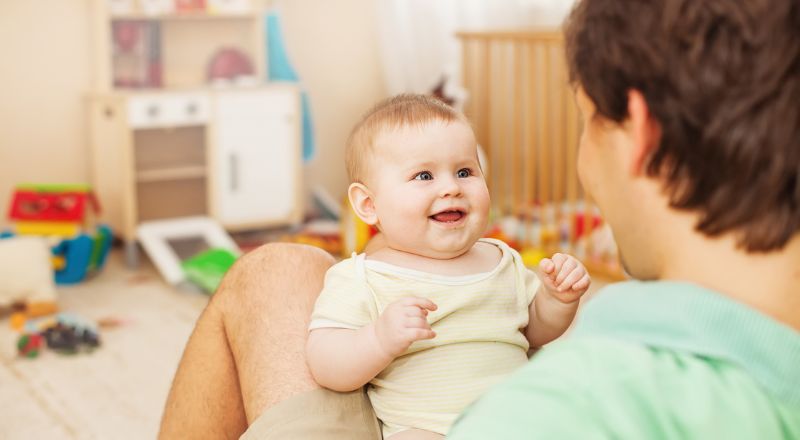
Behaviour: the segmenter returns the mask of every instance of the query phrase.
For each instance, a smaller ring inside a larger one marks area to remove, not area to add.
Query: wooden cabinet
[[[103,216],[118,235],[132,246],[137,225],[143,221],[193,215],[211,215],[229,231],[300,222],[302,215],[300,102],[298,89],[286,84],[222,91],[202,91],[191,93],[106,94],[95,96],[91,101],[92,165],[93,183],[103,208]]]
[[[135,257],[136,228],[143,221],[195,215],[211,215],[228,230],[245,229],[300,222],[302,215],[300,97],[296,86],[280,83],[255,84],[265,71],[262,9],[257,1],[239,3],[248,7],[237,11],[146,14],[139,10],[112,13],[113,0],[95,0],[92,10],[95,29],[95,84],[89,100],[89,110],[92,182],[103,209],[102,216],[126,243],[132,261]],[[120,81],[119,63],[114,60],[115,25],[121,22],[156,23],[158,41],[148,41],[159,57],[158,87],[141,87],[141,83]],[[208,85],[207,70],[211,57],[220,50],[232,48],[250,58],[254,70],[245,83],[233,81],[223,87]],[[119,84],[139,84],[124,88]]]

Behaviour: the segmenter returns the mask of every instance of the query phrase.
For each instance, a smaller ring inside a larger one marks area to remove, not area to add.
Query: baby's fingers
[[[589,286],[591,282],[591,278],[587,272],[579,281],[578,281],[572,285],[572,289],[575,291],[582,291],[588,289]]]
[[[428,310],[417,306],[407,306],[403,309],[406,317],[424,317],[428,315]]]
[[[575,290],[575,284],[581,280],[586,275],[585,271],[576,268],[569,273],[563,280],[561,283],[557,283],[558,289],[560,291],[565,291],[571,288]],[[562,269],[562,273],[564,272]]]
[[[405,320],[405,327],[410,328],[430,329],[430,325],[425,317],[410,317]]]
[[[437,335],[433,330],[429,329],[413,328],[409,328],[411,329],[406,329],[406,334],[410,341],[415,341],[428,339],[432,339]]]
[[[555,269],[555,264],[551,259],[547,258],[543,258],[539,263],[539,267],[540,271],[544,274],[551,274]]]
[[[419,297],[410,296],[402,299],[402,303],[407,306],[415,306],[432,311],[434,311],[438,308],[437,305],[428,299]]]
[[[554,282],[556,286],[561,286],[568,276],[572,274],[578,266],[577,260],[570,258],[565,261],[558,272]],[[579,273],[582,271],[578,271]]]
[[[568,255],[560,253],[555,253],[551,258],[552,263],[553,261],[554,267],[553,271],[548,275],[555,276],[562,271],[563,266],[566,261],[568,261]]]

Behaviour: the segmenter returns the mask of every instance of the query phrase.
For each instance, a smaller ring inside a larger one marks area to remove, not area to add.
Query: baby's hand
[[[571,303],[577,301],[588,289],[591,279],[586,269],[581,262],[571,255],[557,253],[550,259],[546,258],[541,261],[539,265],[542,280],[546,289],[556,298],[565,303]]]
[[[433,302],[425,298],[413,297],[406,297],[389,305],[379,317],[374,326],[376,335],[382,349],[393,358],[403,354],[414,341],[426,339],[431,339],[435,337],[435,333],[431,328],[427,320],[428,311],[434,311],[438,308]]]

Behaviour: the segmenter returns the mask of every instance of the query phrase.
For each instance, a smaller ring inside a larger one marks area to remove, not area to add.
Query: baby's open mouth
[[[446,210],[430,216],[429,218],[439,222],[450,223],[456,222],[462,219],[466,214],[464,211],[458,210]]]

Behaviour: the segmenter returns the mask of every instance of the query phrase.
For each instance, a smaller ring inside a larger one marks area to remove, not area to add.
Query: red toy
[[[8,218],[17,224],[17,233],[21,234],[66,235],[73,235],[79,232],[81,226],[90,230],[93,217],[99,213],[100,207],[93,193],[86,185],[20,185],[15,190],[9,211]]]
[[[108,226],[96,224],[96,217],[99,212],[99,205],[89,185],[61,185],[51,184],[16,186],[9,211],[8,218],[14,223],[12,231],[0,231],[0,239],[16,235],[29,235],[49,237],[51,240],[60,239],[52,248],[56,282],[60,284],[71,284],[83,280],[88,273],[100,269],[104,264],[113,236]]]

